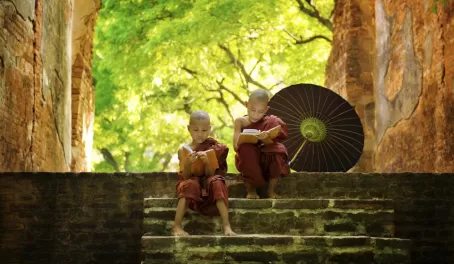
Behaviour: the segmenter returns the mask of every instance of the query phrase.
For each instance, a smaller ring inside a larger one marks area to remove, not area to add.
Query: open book
[[[205,165],[203,161],[199,158],[194,161],[192,165],[191,172],[195,175],[200,176],[205,174]],[[209,161],[212,168],[215,169],[219,168],[219,164],[216,155],[215,151],[212,149],[210,149],[204,152],[208,155],[207,156]],[[184,164],[186,159],[189,154],[193,152],[193,151],[189,146],[185,145],[183,147],[183,151],[182,158],[180,162],[180,166],[181,170],[184,168]]]
[[[244,129],[242,133],[239,136],[238,140],[237,145],[240,145],[246,143],[256,144],[259,140],[258,136],[263,132],[268,132],[269,136],[268,140],[263,140],[261,141],[265,144],[271,144],[275,141],[272,140],[277,137],[281,127],[279,124],[278,126],[277,126],[266,131],[262,131],[254,129]]]

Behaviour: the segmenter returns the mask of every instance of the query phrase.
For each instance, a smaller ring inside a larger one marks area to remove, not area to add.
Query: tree
[[[315,1],[265,0],[261,1],[247,0],[242,1],[226,0],[213,1],[205,0],[156,0],[152,1],[130,0],[104,0],[96,28],[94,66],[94,75],[96,86],[95,146],[105,159],[96,165],[94,170],[111,171],[126,171],[176,170],[175,154],[180,144],[188,141],[189,135],[186,130],[187,120],[191,111],[199,109],[205,110],[212,116],[213,136],[227,144],[231,150],[229,157],[229,171],[235,171],[233,150],[232,146],[233,118],[245,114],[245,109],[242,104],[253,89],[265,89],[273,93],[290,84],[304,82],[322,84],[324,80],[324,70],[331,45],[332,29],[330,17],[334,1]]]

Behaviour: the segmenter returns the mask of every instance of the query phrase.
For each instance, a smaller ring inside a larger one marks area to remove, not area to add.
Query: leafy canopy
[[[254,89],[267,89],[273,93],[291,84],[304,82],[323,84],[325,67],[331,46],[332,30],[330,19],[334,5],[334,0],[305,1],[299,0],[191,0],[104,0],[96,27],[93,74],[96,82],[96,108],[94,145],[98,158],[93,166],[96,171],[157,171],[177,169],[176,151],[181,144],[189,142],[190,138],[186,128],[190,112],[199,109],[207,111],[211,115],[213,131],[212,135],[230,148],[229,162],[229,172],[235,172],[232,142],[233,128],[233,118],[245,114],[246,110],[242,104]]]

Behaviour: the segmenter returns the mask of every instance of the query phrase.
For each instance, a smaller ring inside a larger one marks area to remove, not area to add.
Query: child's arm
[[[191,171],[192,164],[196,159],[197,157],[195,152],[191,152],[193,153],[189,153],[185,160],[184,165],[183,163],[183,168],[182,172],[184,180],[185,180],[189,179],[192,175],[192,169]],[[183,147],[181,147],[178,151],[178,156],[179,160],[182,160],[183,152]]]
[[[238,146],[237,146],[239,135],[241,134],[242,124],[242,117],[239,117],[235,119],[234,123],[234,127],[233,144],[234,150],[236,151],[238,150]]]

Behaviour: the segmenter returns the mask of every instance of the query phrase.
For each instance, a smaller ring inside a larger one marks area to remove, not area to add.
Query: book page
[[[200,159],[198,157],[192,164],[191,170],[192,174],[196,175],[197,176],[201,176],[205,174],[205,166],[204,162]],[[208,155],[207,156],[209,161],[212,168],[215,169],[219,168],[219,164],[216,156],[216,152],[212,149],[210,149],[204,152]],[[182,159],[180,162],[180,168],[181,172],[183,170],[185,161],[188,155],[194,151],[188,146],[184,144],[183,149]]]
[[[244,129],[242,133],[239,136],[237,145],[240,145],[246,143],[255,144],[259,142],[258,135],[260,134],[260,130],[252,129]],[[262,141],[265,144],[270,144],[274,143],[273,139],[277,137],[279,133],[281,126],[279,125],[273,128],[272,128],[265,132],[268,132],[270,138]]]

